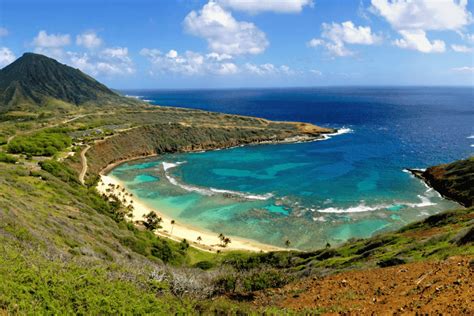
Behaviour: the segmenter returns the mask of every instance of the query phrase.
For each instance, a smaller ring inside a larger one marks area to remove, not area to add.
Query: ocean
[[[125,90],[124,94],[136,96],[153,104],[191,108],[261,117],[274,120],[301,121],[340,129],[342,132],[323,141],[294,144],[260,145],[205,152],[164,156],[125,163],[114,169],[111,174],[124,182],[127,188],[146,203],[178,221],[230,236],[239,236],[282,247],[288,239],[292,247],[304,250],[318,249],[329,243],[334,246],[353,238],[364,238],[380,232],[396,230],[406,224],[458,205],[441,197],[407,172],[403,168],[421,168],[472,156],[474,149],[474,92],[472,88],[454,87],[338,87],[328,88],[202,90]]]

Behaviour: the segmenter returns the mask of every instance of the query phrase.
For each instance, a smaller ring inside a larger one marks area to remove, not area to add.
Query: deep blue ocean
[[[185,107],[236,114],[256,116],[274,120],[301,121],[342,129],[347,132],[327,140],[308,143],[252,146],[200,153],[172,155],[126,163],[113,170],[111,174],[123,181],[129,189],[145,202],[182,222],[233,236],[239,236],[279,246],[289,239],[293,247],[304,249],[315,249],[329,243],[337,244],[354,237],[367,237],[378,232],[397,229],[405,224],[458,205],[442,198],[402,169],[407,168],[420,168],[472,156],[474,151],[474,90],[470,88],[421,87],[395,88],[338,87],[334,88],[204,90],[144,90],[122,91],[128,95],[137,96],[155,105]]]

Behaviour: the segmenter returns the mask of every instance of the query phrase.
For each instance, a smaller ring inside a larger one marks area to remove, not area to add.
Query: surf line
[[[262,195],[243,192],[213,188],[206,188],[184,184],[179,182],[176,178],[169,174],[169,170],[177,167],[186,162],[178,162],[174,163],[168,162],[162,162],[162,165],[165,176],[170,183],[183,189],[189,192],[195,192],[206,196],[210,196],[218,194],[222,194],[227,195],[233,197],[237,197],[250,200],[267,200],[273,197],[273,193],[260,194]]]

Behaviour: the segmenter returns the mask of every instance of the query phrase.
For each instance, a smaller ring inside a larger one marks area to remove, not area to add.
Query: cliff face
[[[301,128],[298,124],[290,123],[274,123],[264,128],[247,126],[243,127],[227,125],[223,127],[216,126],[192,126],[176,123],[171,124],[162,124],[148,125],[134,128],[99,142],[92,146],[87,153],[89,165],[89,175],[95,175],[112,163],[138,157],[159,154],[199,151],[265,142],[281,142],[287,139],[298,140],[310,140],[320,138],[325,133],[335,132],[331,129],[326,129],[306,124]]]
[[[446,197],[456,201],[466,207],[470,207],[474,205],[474,157],[471,157],[465,160],[462,160],[447,164],[430,167],[423,172],[414,172],[415,175],[423,179],[429,185]]]

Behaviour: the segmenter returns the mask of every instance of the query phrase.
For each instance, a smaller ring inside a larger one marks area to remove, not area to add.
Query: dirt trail
[[[79,180],[84,186],[84,178],[87,172],[88,167],[86,154],[87,152],[91,147],[88,143],[85,148],[81,151],[80,155],[81,159],[82,169],[79,176]]]
[[[325,314],[348,313],[365,315],[374,313],[380,315],[427,313],[435,315],[441,313],[453,315],[474,315],[474,265],[472,257],[453,257],[443,261],[431,262],[419,262],[384,268],[377,268],[345,272],[334,275],[318,278],[310,278],[287,286],[281,289],[274,289],[264,292],[258,293],[254,301],[255,305],[278,306],[301,311],[306,309],[315,310]]]

